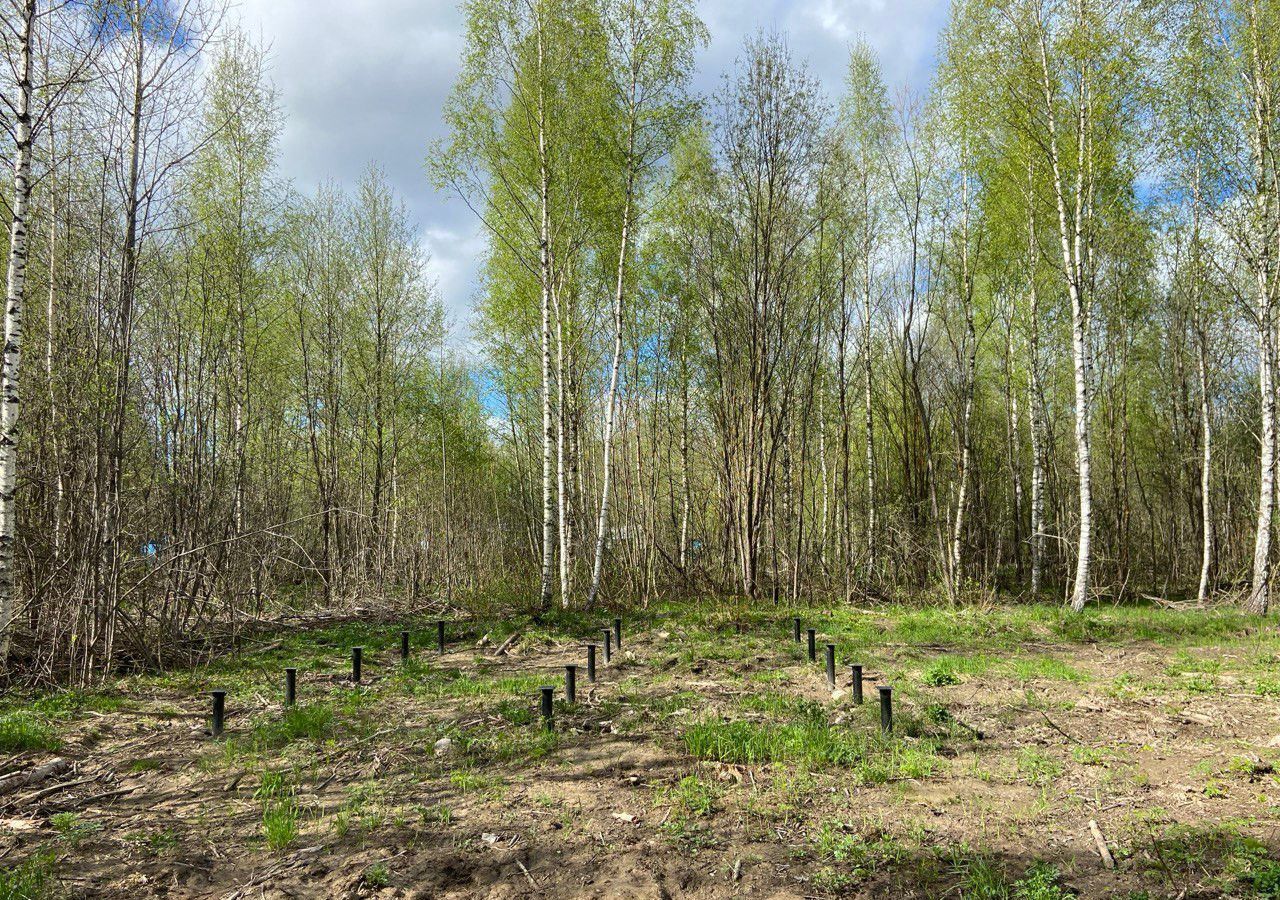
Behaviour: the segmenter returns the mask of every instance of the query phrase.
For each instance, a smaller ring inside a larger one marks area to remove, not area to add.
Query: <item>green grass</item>
[[[52,725],[44,718],[29,710],[17,710],[0,715],[0,752],[9,753],[25,751],[51,751],[57,749],[63,744]]]
[[[714,811],[722,792],[719,786],[700,778],[696,773],[683,777],[673,786],[659,792],[659,799],[670,804],[680,815],[704,817],[711,815]]]
[[[39,852],[22,862],[0,868],[0,900],[42,900],[53,895],[56,878],[56,855],[51,851],[44,850]]]
[[[1017,766],[1019,774],[1033,785],[1042,786],[1052,783],[1063,774],[1064,770],[1063,764],[1041,751],[1027,746],[1020,751],[1017,758]]]
[[[82,821],[79,815],[73,812],[61,812],[50,816],[50,825],[59,836],[59,839],[72,846],[77,846],[86,838],[101,831],[103,827],[97,823],[89,823]]]
[[[127,842],[138,846],[153,855],[157,856],[178,846],[178,836],[170,829],[152,830],[141,829],[125,834],[123,839]]]
[[[1001,870],[989,860],[980,857],[965,861],[959,866],[962,876],[958,889],[961,900],[1066,900],[1076,895],[1061,885],[1059,873],[1055,867],[1041,862],[1033,863],[1021,878],[1010,882]]]
[[[801,697],[781,693],[749,694],[739,698],[738,706],[745,711],[762,713],[770,717],[811,722],[826,722],[828,713],[823,704]]]
[[[910,746],[894,738],[872,737],[850,727],[811,722],[780,724],[705,719],[689,726],[680,737],[690,753],[700,759],[749,765],[791,762],[826,768],[838,767],[848,770],[856,781],[875,784],[902,778],[924,778],[933,774],[940,764],[935,745],[925,740]]]
[[[332,709],[324,705],[314,703],[287,708],[279,718],[261,719],[257,721],[247,739],[249,746],[255,750],[273,750],[281,748],[295,741],[306,740],[317,744],[332,733],[335,715]]]
[[[1170,887],[1182,887],[1191,879],[1208,879],[1225,893],[1235,896],[1250,896],[1264,898],[1280,898],[1280,862],[1273,858],[1266,844],[1244,831],[1242,824],[1237,822],[1222,822],[1212,825],[1196,826],[1173,824],[1149,828],[1145,833],[1139,832],[1129,838],[1139,868],[1159,877]]]
[[[902,840],[877,828],[857,828],[853,824],[839,821],[826,821],[810,838],[810,842],[821,859],[841,864],[851,870],[850,874],[860,878],[872,874],[881,869],[897,867],[907,859],[911,850]]]
[[[337,835],[343,837],[350,833],[367,836],[381,826],[386,821],[386,814],[382,804],[383,788],[375,781],[367,781],[351,785],[347,790],[347,796],[334,819],[334,828]]]
[[[384,862],[376,862],[367,867],[363,874],[363,879],[368,886],[375,888],[383,888],[388,886],[390,882],[389,870],[387,866]]]
[[[928,686],[937,687],[959,684],[962,680],[957,667],[950,659],[940,658],[933,663],[921,676],[921,682]]]
[[[461,748],[464,764],[469,765],[480,763],[514,762],[530,763],[545,757],[559,746],[559,733],[533,725],[519,725],[510,728],[476,727],[465,729],[450,730],[448,734]],[[531,709],[529,721],[533,721],[533,714]]]
[[[298,805],[294,797],[289,796],[282,798],[269,800],[264,803],[262,817],[262,834],[269,849],[278,852],[290,847],[296,839],[299,831],[298,821],[299,817]]]

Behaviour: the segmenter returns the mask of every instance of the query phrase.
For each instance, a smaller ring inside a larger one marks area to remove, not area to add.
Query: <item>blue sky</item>
[[[378,162],[407,202],[431,257],[430,274],[436,281],[460,343],[465,344],[475,287],[476,261],[484,243],[474,218],[460,201],[435,192],[427,179],[422,165],[429,143],[444,132],[440,110],[456,75],[464,25],[455,0],[241,0],[232,15],[269,47],[286,124],[281,143],[281,173],[305,192],[327,178],[352,186],[370,161]],[[722,74],[731,68],[745,38],[762,29],[785,32],[795,57],[804,59],[833,96],[839,92],[849,43],[861,35],[879,51],[890,88],[926,88],[947,6],[945,0],[701,0],[698,8],[713,37],[701,55],[695,88],[708,94],[718,88]]]

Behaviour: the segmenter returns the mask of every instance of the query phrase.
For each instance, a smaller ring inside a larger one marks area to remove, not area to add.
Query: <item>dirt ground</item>
[[[788,617],[656,617],[628,628],[622,651],[588,684],[581,635],[522,634],[502,656],[477,628],[438,656],[425,626],[409,666],[400,666],[395,631],[372,628],[353,637],[369,643],[362,686],[347,682],[346,634],[307,635],[198,673],[126,678],[106,692],[30,707],[56,730],[56,746],[0,754],[0,868],[29,873],[47,896],[118,898],[887,897],[1280,897],[1280,793],[1272,764],[1280,758],[1280,684],[1269,679],[1280,643],[1271,627],[1141,630],[1125,619],[1107,641],[1056,634],[1050,613],[1004,633],[967,620],[951,642],[922,643],[894,614],[870,611],[855,631],[833,613],[800,612],[819,631],[817,664],[792,639]],[[208,734],[208,687],[229,684],[227,732],[217,740]],[[895,733],[880,737],[875,687],[890,680],[895,688]],[[302,714],[284,715],[279,672],[296,661]],[[46,780],[7,790],[3,778],[60,759],[70,765]],[[556,685],[555,734],[539,728],[536,687]],[[849,661],[865,660],[866,704],[851,703]],[[837,691],[828,687],[821,662],[824,639],[837,643]],[[578,663],[578,703],[563,703],[563,665]]]

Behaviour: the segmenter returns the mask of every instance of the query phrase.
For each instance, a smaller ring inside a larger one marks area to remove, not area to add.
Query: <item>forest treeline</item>
[[[376,603],[587,607],[698,592],[739,597],[913,597],[963,603],[998,593],[1084,604],[1154,597],[1230,598],[1264,613],[1273,590],[1280,202],[1280,1],[1268,0],[961,0],[951,3],[931,83],[922,91],[887,84],[875,51],[854,42],[839,90],[824,89],[778,33],[751,37],[713,95],[692,88],[699,52],[710,38],[692,0],[466,0],[462,69],[443,112],[449,136],[423,150],[427,177],[470,207],[487,237],[469,353],[452,340],[415,224],[375,164],[355,188],[297,192],[276,166],[282,119],[266,56],[214,0],[4,0],[7,259],[0,490],[0,669],[80,682],[224,639],[263,616]]]
[[[262,48],[234,27],[215,3],[132,0],[98,4],[4,0],[3,49],[12,68],[3,98],[15,178],[4,193],[9,259],[0,512],[1,599],[12,616],[12,668],[83,683],[115,667],[153,664],[216,637],[223,640],[266,611],[340,606],[389,591],[413,597],[471,588],[491,543],[496,455],[468,363],[452,351],[415,225],[382,172],[372,164],[352,192],[328,184],[304,196],[283,179],[276,165],[283,119]]]
[[[429,157],[438,183],[465,198],[488,234],[478,332],[504,428],[501,450],[521,506],[526,556],[538,562],[541,604],[591,605],[601,593],[645,599],[666,591],[707,590],[747,597],[921,593],[954,602],[999,591],[1070,601],[1235,593],[1260,612],[1270,598],[1275,484],[1275,305],[1280,287],[1280,4],[1266,0],[956,0],[950,4],[931,83],[922,94],[888,85],[869,45],[854,43],[839,92],[826,92],[779,34],[750,38],[717,93],[696,97],[690,81],[706,31],[689,0],[470,0],[464,67],[445,113],[453,133]]]

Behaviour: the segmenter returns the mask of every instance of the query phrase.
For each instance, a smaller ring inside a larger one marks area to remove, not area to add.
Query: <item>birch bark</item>
[[[10,646],[15,602],[15,551],[16,528],[15,501],[17,486],[17,449],[20,403],[19,382],[22,339],[22,318],[28,250],[27,214],[31,195],[32,119],[32,45],[37,0],[25,0],[22,9],[22,28],[18,58],[12,212],[4,320],[4,340],[0,413],[0,666],[6,666]]]

